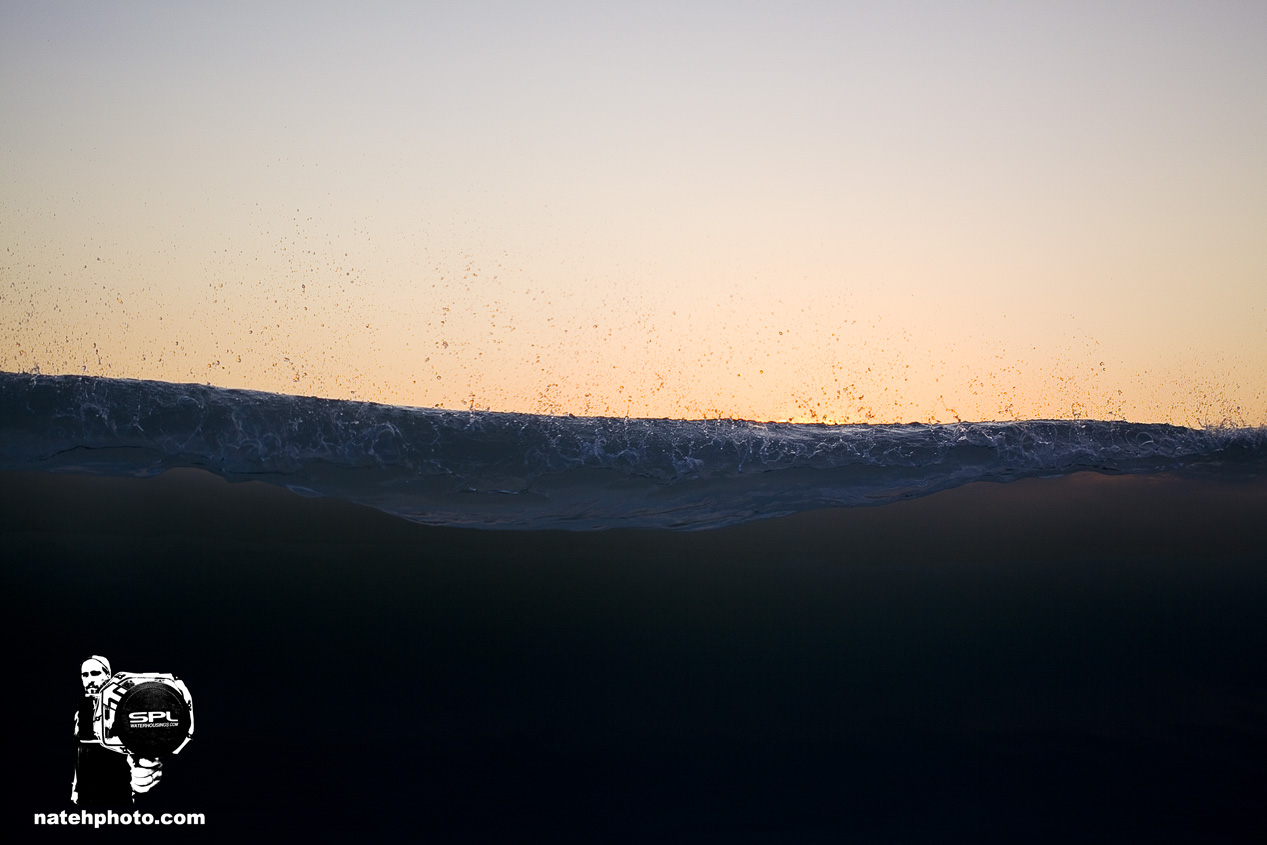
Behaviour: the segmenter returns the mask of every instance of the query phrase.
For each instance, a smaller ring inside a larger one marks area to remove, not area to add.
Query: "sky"
[[[1091,417],[1195,425],[1267,423],[1267,3],[731,2],[290,3],[0,2],[0,370],[168,380],[418,406],[587,415],[886,423]]]

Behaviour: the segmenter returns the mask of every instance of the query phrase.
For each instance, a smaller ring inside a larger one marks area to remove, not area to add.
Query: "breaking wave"
[[[695,529],[720,526],[817,508],[883,504],[982,480],[1005,481],[1090,470],[1107,473],[1183,472],[1233,478],[1256,477],[1267,468],[1267,428],[1192,429],[1158,424],[1088,421],[833,426],[720,420],[587,418],[412,408],[148,381],[0,373],[0,469],[148,476],[176,467],[199,467],[231,480],[264,480],[306,495],[338,497],[422,523],[490,528],[592,529],[618,527]]]

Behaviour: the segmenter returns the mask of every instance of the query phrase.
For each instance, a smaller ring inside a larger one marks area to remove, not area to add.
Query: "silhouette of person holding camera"
[[[131,807],[135,795],[148,792],[161,780],[161,760],[142,758],[130,753],[124,754],[114,751],[102,744],[102,712],[100,692],[111,676],[109,660],[95,654],[82,663],[80,671],[83,695],[75,717],[76,762],[71,801],[83,808]]]

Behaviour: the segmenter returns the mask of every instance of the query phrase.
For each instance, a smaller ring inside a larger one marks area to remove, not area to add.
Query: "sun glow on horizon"
[[[1267,425],[1267,89],[1249,82],[1267,77],[1267,9],[1236,4],[1176,5],[1160,13],[1119,8],[792,4],[778,14],[748,6],[574,8],[529,14],[514,4],[358,13],[275,4],[254,11],[6,6],[0,31],[0,248],[0,369],[187,382],[428,407],[586,415],[883,423],[1092,418],[1198,425]]]

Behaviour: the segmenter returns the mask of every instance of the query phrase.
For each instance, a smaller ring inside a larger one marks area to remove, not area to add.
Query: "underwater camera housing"
[[[179,753],[192,738],[194,727],[192,698],[184,682],[170,674],[118,672],[104,683],[99,693],[89,697],[93,708],[92,720],[94,741],[116,752],[151,759]]]

